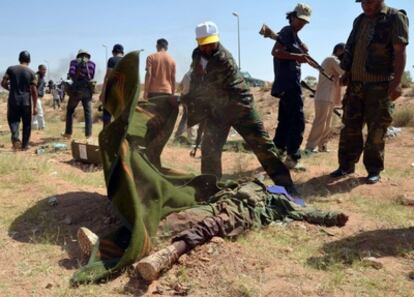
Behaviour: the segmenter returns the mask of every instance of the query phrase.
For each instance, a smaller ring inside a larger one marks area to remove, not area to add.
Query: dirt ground
[[[414,128],[404,127],[398,137],[386,140],[386,169],[379,184],[367,186],[364,181],[366,174],[362,164],[358,164],[356,173],[344,179],[333,180],[327,175],[338,166],[336,158],[340,120],[335,118],[333,138],[329,145],[330,152],[313,154],[302,159],[307,171],[293,173],[294,179],[307,204],[323,209],[340,210],[349,215],[349,223],[343,228],[326,228],[299,222],[274,224],[264,229],[250,232],[233,241],[218,239],[194,250],[157,281],[151,284],[144,283],[132,268],[107,283],[70,288],[69,279],[76,270],[87,261],[81,254],[76,241],[76,231],[81,226],[86,226],[98,234],[103,234],[117,226],[107,199],[102,169],[98,167],[82,165],[73,161],[70,151],[36,154],[36,149],[54,142],[70,143],[59,137],[64,128],[62,120],[65,111],[54,111],[50,105],[50,98],[46,96],[45,103],[47,126],[45,130],[32,132],[32,149],[26,152],[12,152],[6,117],[6,103],[3,97],[0,105],[0,296],[222,296],[414,296],[414,280],[410,279],[410,273],[414,271],[414,206],[407,205],[414,196]],[[238,152],[225,152],[223,156],[224,175],[231,178],[264,174],[253,154]],[[170,142],[163,154],[163,165],[198,174],[201,159],[189,157],[189,148]],[[256,101],[269,133],[273,135],[276,122],[277,101],[264,90],[254,89]],[[407,95],[397,102],[397,109],[414,107],[413,90],[407,90]],[[307,97],[305,110],[307,120],[305,142],[313,117],[313,100]],[[83,139],[83,124],[78,121],[75,125],[75,138]],[[98,135],[101,125],[100,121],[94,125],[94,136]],[[375,264],[363,259],[374,256]],[[53,206],[50,198],[56,198],[58,204]]]

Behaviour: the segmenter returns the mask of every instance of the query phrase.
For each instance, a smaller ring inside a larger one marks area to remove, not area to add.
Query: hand
[[[302,63],[308,63],[309,60],[307,55],[305,54],[298,54],[297,57],[297,62]]]
[[[35,105],[33,108],[33,114],[34,116],[38,114],[37,108]]]
[[[399,98],[402,94],[402,89],[401,82],[398,82],[394,80],[390,82],[388,93],[389,97],[391,101],[394,101]]]

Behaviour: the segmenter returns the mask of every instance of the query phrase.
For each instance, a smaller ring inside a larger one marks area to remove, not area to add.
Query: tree
[[[309,86],[313,88],[316,87],[317,83],[317,78],[313,76],[308,76],[304,78],[304,80]]]
[[[402,83],[402,87],[404,88],[408,88],[410,87],[412,83],[412,79],[410,71],[405,71],[403,74],[401,82]]]

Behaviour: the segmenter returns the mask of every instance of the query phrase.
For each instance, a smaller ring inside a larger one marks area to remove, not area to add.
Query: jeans
[[[303,107],[303,100],[301,90],[290,89],[281,96],[279,104],[278,123],[274,139],[274,143],[279,150],[287,151],[287,153],[292,159],[297,160],[301,159],[300,148],[303,139],[303,135],[305,127],[305,123]]]
[[[24,148],[28,146],[31,133],[31,125],[32,117],[31,106],[14,106],[12,105],[8,107],[7,118],[11,133],[11,139],[12,143],[19,141],[19,129],[20,121],[22,121],[23,125],[22,147]]]
[[[83,107],[84,111],[85,125],[85,136],[89,138],[92,134],[92,95],[89,90],[84,92],[78,92],[73,94],[69,99],[67,107],[66,124],[65,134],[72,135],[73,129],[72,130],[73,122],[73,114],[76,108],[81,100]]]

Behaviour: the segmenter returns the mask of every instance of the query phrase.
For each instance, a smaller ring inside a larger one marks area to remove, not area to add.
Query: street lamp
[[[108,59],[108,46],[104,44],[102,45],[105,49],[105,63]]]
[[[239,69],[241,69],[241,65],[240,48],[240,18],[238,13],[236,12],[231,13],[237,18],[238,35],[238,59]]]
[[[47,68],[47,74],[45,75],[49,76],[49,72],[50,70],[49,65],[49,61],[48,60],[44,60],[45,63]]]

